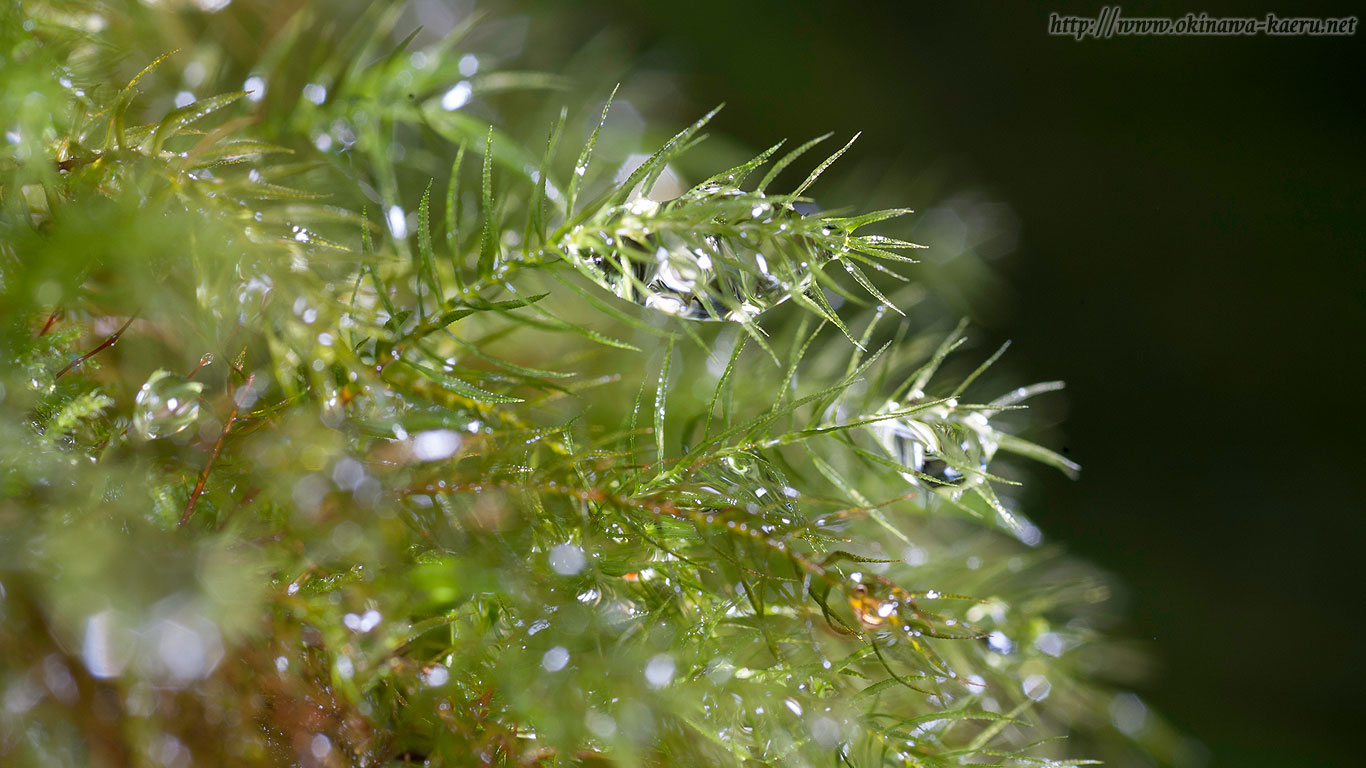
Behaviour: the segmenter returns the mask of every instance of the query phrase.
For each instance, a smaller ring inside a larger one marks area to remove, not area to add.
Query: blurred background
[[[1366,269],[1363,265],[1361,38],[1175,37],[1075,41],[1046,34],[1049,11],[1093,16],[1099,6],[1082,3],[834,3],[594,0],[565,5],[534,1],[492,8],[498,18],[531,20],[519,64],[559,71],[569,60],[607,86],[621,78],[630,108],[615,129],[630,132],[632,108],[665,132],[726,101],[713,130],[756,151],[783,137],[798,141],[833,130],[840,143],[859,130],[864,136],[817,193],[822,205],[911,206],[919,211],[906,224],[954,309],[973,318],[982,352],[1006,337],[1016,342],[1005,362],[1023,380],[1066,379],[1068,407],[1052,443],[1086,466],[1079,483],[1037,472],[1026,509],[1050,537],[1110,572],[1123,586],[1124,630],[1156,660],[1137,689],[1206,747],[1210,766],[1343,766],[1356,763],[1355,733],[1366,672],[1354,623],[1360,610],[1355,566],[1364,537],[1359,363],[1366,320]],[[1129,16],[1234,15],[1343,16],[1361,12],[1349,3],[1254,4],[1124,3]],[[611,51],[622,69],[581,65],[592,50]]]

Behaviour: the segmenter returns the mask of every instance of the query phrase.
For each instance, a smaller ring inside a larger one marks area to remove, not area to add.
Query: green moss
[[[929,310],[903,318],[916,278],[910,243],[871,231],[904,212],[814,213],[806,192],[847,145],[782,193],[778,170],[801,167],[812,142],[785,155],[777,148],[656,202],[642,195],[681,174],[710,114],[622,173],[600,161],[598,122],[595,106],[572,104],[548,124],[524,105],[563,102],[560,79],[507,71],[462,72],[468,27],[434,42],[400,40],[398,6],[235,4],[210,17],[187,4],[9,3],[1,26],[0,353],[14,362],[0,373],[0,755],[5,765],[374,764],[853,765],[1076,764],[1076,756],[1169,761],[1175,740],[1161,723],[1109,683],[1127,658],[1103,637],[1105,585],[1048,546],[1009,497],[1021,455],[1074,472],[1071,462],[1019,437],[1021,400],[1057,387],[1013,391],[986,368],[955,373],[950,353],[964,341]]]

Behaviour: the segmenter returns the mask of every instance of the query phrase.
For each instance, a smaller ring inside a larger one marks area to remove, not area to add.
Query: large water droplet
[[[582,549],[571,543],[566,543],[555,546],[550,550],[549,559],[550,564],[555,572],[561,575],[574,575],[583,570],[586,564],[586,557]]]
[[[876,438],[893,460],[915,471],[901,474],[911,484],[934,487],[964,486],[980,481],[997,449],[992,429],[979,411],[959,412],[956,401],[950,400],[945,403],[901,418],[881,421],[871,427]],[[915,402],[911,400],[905,404],[889,403],[883,408],[882,413],[903,410]]]
[[[165,370],[156,370],[140,389],[135,399],[136,408],[133,419],[133,430],[147,439],[155,439],[170,436],[185,430],[197,420],[200,408],[199,399],[203,385]]]
[[[424,683],[429,687],[439,687],[444,685],[448,682],[450,677],[449,670],[443,665],[437,663],[425,668],[422,674]]]
[[[547,672],[557,672],[565,667],[568,663],[570,659],[570,654],[563,646],[555,646],[543,654],[541,665]]]
[[[1011,654],[1014,650],[1014,644],[1012,640],[1002,632],[998,631],[993,631],[988,635],[987,640],[988,647],[993,651],[999,654]]]
[[[619,208],[608,216],[606,227],[592,231],[579,231],[569,249],[569,255],[593,280],[622,299],[668,314],[695,320],[725,320],[748,323],[761,312],[807,290],[813,280],[808,265],[763,253],[773,249],[749,232],[729,238],[692,230],[656,226],[669,220],[667,211],[676,206],[677,201],[661,204],[643,199]],[[739,194],[738,190],[723,190],[711,194]]]
[[[659,654],[652,658],[645,667],[644,674],[648,683],[651,688],[662,688],[672,680],[675,670],[675,663],[672,657],[666,654]]]

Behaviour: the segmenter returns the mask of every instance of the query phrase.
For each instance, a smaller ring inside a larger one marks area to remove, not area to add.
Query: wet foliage
[[[1030,400],[1060,387],[1008,385],[943,317],[905,317],[902,289],[916,285],[912,244],[877,230],[904,211],[822,212],[808,192],[848,146],[816,155],[820,141],[772,149],[688,187],[677,183],[713,112],[619,169],[600,160],[612,107],[574,103],[562,78],[516,71],[474,19],[429,43],[410,36],[400,4],[5,2],[0,27],[0,348],[0,553],[0,761],[7,765],[830,765],[879,766],[1146,764],[1172,760],[1173,736],[1123,684],[1133,656],[1104,636],[1106,585],[1045,543],[1016,500],[1022,462],[1077,472],[1072,461],[1021,436]]]

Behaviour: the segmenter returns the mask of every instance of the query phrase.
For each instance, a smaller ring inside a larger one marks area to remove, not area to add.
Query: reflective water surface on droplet
[[[199,414],[199,398],[204,385],[165,370],[156,370],[140,389],[135,399],[135,411],[132,425],[135,432],[148,440],[171,436],[185,430],[195,422]]]
[[[677,228],[652,230],[653,217],[659,209],[671,206],[643,198],[620,207],[614,215],[614,233],[576,231],[568,253],[586,275],[622,299],[668,314],[695,320],[726,320],[746,323],[765,310],[807,290],[813,280],[807,265],[764,257],[765,243],[750,233],[726,238]],[[747,211],[757,218],[770,213],[766,204]],[[722,189],[707,193],[718,196],[738,194],[738,190]]]
[[[996,434],[983,415],[977,411],[960,412],[957,402],[951,399],[941,404],[902,418],[884,420],[873,425],[872,430],[879,443],[895,461],[914,471],[902,473],[903,477],[914,485],[936,487],[969,485],[980,481],[997,449]],[[905,410],[917,400],[914,396],[904,404],[890,402],[882,409],[883,413]]]
[[[644,670],[644,675],[650,687],[657,689],[666,685],[672,680],[675,670],[675,663],[672,657],[666,654],[658,654],[649,661]]]

